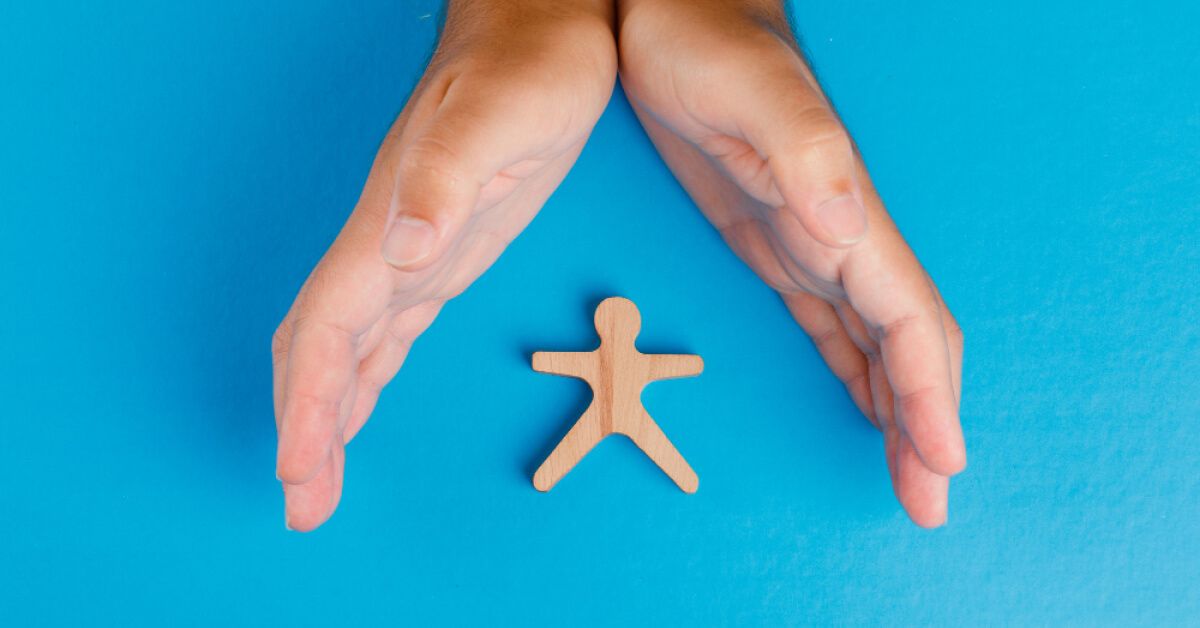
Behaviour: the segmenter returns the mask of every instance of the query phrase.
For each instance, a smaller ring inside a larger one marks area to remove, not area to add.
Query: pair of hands
[[[913,521],[928,528],[945,523],[949,477],[965,467],[965,450],[958,415],[963,335],[928,277],[894,226],[874,189],[856,149],[798,50],[779,0],[617,0],[506,0],[450,0],[444,32],[427,71],[383,143],[358,203],[339,236],[306,281],[273,339],[274,399],[279,437],[277,473],[284,486],[288,528],[312,531],[332,514],[340,498],[346,446],[367,420],[382,389],[398,372],[413,341],[431,324],[443,304],[466,289],[525,227],[565,176],[608,102],[617,73],[637,116],[671,170],[735,252],[776,291],[869,421],[882,431],[895,493]]]

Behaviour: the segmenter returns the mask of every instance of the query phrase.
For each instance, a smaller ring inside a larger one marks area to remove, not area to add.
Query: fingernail
[[[428,221],[411,216],[400,215],[394,220],[390,230],[385,238],[382,249],[382,255],[389,264],[400,267],[416,263],[426,258],[432,251],[436,238],[436,230]]]
[[[865,210],[860,202],[852,195],[846,194],[824,201],[817,209],[817,218],[832,238],[842,244],[852,244],[857,242],[865,236],[866,228],[866,217]]]

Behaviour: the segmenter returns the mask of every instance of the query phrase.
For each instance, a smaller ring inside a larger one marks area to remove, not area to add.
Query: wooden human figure
[[[650,381],[695,376],[703,371],[703,362],[699,355],[644,354],[635,349],[635,340],[640,329],[640,313],[629,299],[614,297],[602,301],[595,313],[595,326],[600,338],[600,348],[590,352],[534,352],[531,365],[535,371],[583,379],[590,385],[594,396],[590,405],[535,473],[532,483],[540,491],[548,491],[600,441],[612,433],[626,435],[685,492],[694,493],[698,487],[698,477],[641,404],[640,393]]]

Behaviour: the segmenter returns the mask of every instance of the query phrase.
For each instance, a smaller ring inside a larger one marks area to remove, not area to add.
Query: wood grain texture
[[[548,491],[601,440],[614,433],[627,436],[685,492],[694,493],[698,487],[698,476],[643,407],[640,396],[642,390],[650,381],[695,376],[703,371],[703,360],[697,355],[643,354],[634,347],[641,320],[637,307],[629,299],[614,297],[601,302],[595,313],[595,324],[600,340],[599,348],[590,352],[534,352],[531,365],[535,371],[578,378],[587,382],[593,391],[593,401],[535,473],[532,483],[540,491]]]

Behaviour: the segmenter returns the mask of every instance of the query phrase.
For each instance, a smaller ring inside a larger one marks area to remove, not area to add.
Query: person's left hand
[[[965,468],[966,458],[958,411],[963,336],[934,285],[891,221],[851,140],[797,49],[779,0],[620,0],[618,5],[620,78],[630,101],[658,150],[687,191],[737,254],[783,297],[785,303],[867,418],[884,432],[887,459],[895,493],[913,521],[926,528],[941,525],[946,519],[949,477]]]

